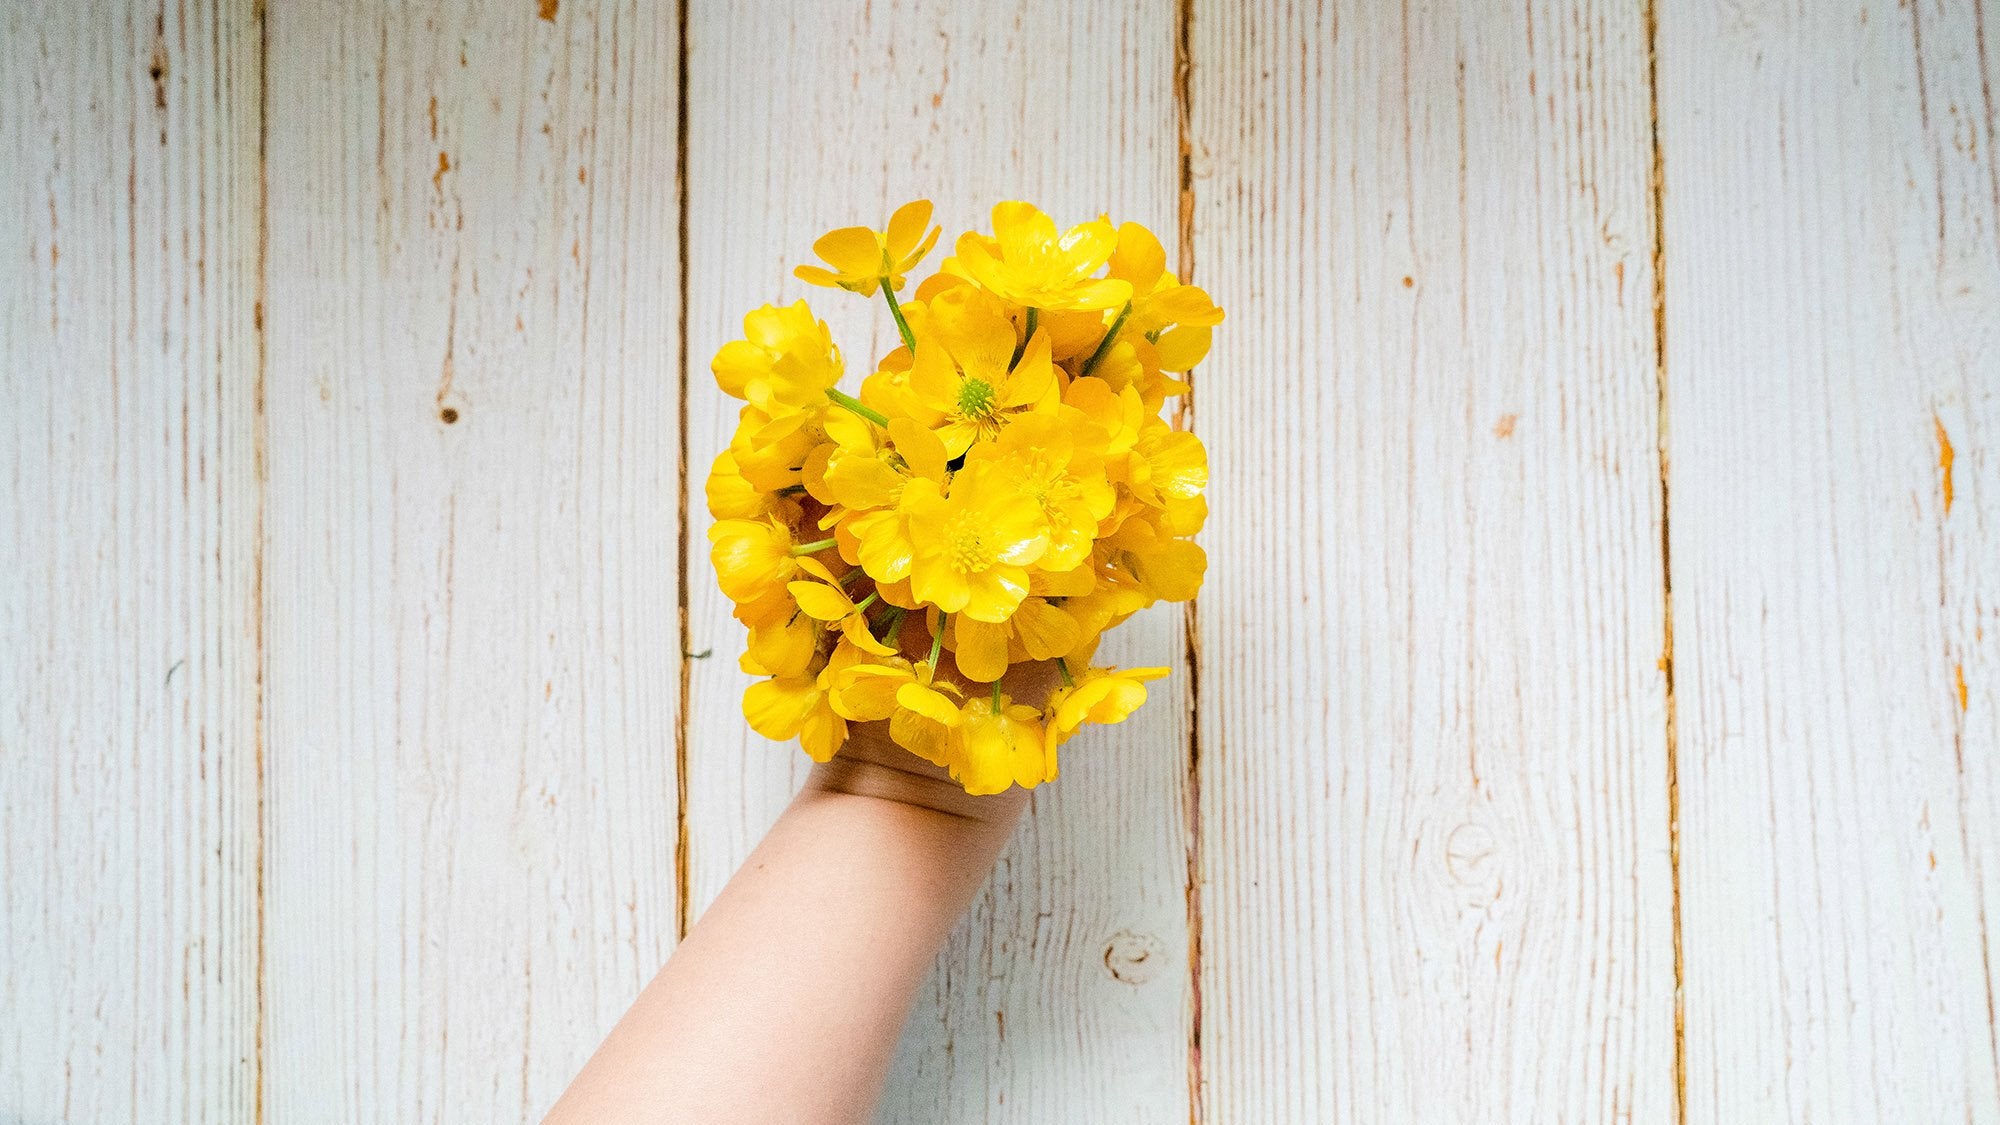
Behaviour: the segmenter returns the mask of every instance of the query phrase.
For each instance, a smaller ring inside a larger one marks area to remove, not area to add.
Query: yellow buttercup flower
[[[729,451],[741,474],[752,486],[772,492],[782,492],[801,484],[803,466],[815,448],[826,440],[825,422],[832,408],[828,402],[820,401],[771,417],[754,407],[746,406],[741,411],[738,430],[732,439]]]
[[[915,668],[907,658],[893,656],[877,662],[859,663],[849,666],[836,675],[833,684],[833,706],[850,721],[877,721],[889,719],[896,709],[896,694],[901,685],[916,679]]]
[[[1005,622],[1029,591],[1027,566],[1042,557],[1048,546],[1047,523],[1039,510],[1022,502],[1012,484],[990,463],[965,466],[954,478],[947,495],[925,480],[914,480],[905,488],[901,508],[908,517],[908,536],[914,552],[910,574],[913,596],[949,615],[962,612],[978,621]]]
[[[850,425],[842,425],[835,419],[828,419],[828,435],[838,443],[824,472],[825,500],[859,511],[895,506],[906,482],[915,476],[941,483],[945,480],[948,455],[938,437],[928,428],[908,418],[892,418],[886,431],[849,414]]]
[[[755,519],[772,513],[777,508],[777,498],[753,485],[743,474],[730,450],[724,449],[713,461],[705,490],[710,514],[716,519]]]
[[[814,251],[832,270],[804,264],[793,271],[799,279],[818,286],[836,287],[871,297],[885,280],[893,291],[903,286],[906,274],[932,249],[942,229],[930,226],[932,202],[918,199],[895,210],[885,231],[878,232],[866,227],[837,228],[815,242]]]
[[[711,545],[711,558],[724,594],[737,603],[755,601],[768,595],[790,579],[797,569],[797,562],[792,550],[794,544],[790,529],[777,519],[758,520],[720,520],[711,525],[707,532]]]
[[[751,404],[770,416],[778,416],[824,402],[824,392],[839,381],[843,361],[824,323],[817,319],[803,300],[786,307],[762,306],[744,317],[745,338],[727,343],[718,352],[710,365],[722,390]]]
[[[854,543],[853,556],[865,572],[880,583],[907,581],[912,573],[916,552],[907,511],[900,505],[895,508],[870,512],[852,519],[842,527]],[[907,498],[910,489],[906,486],[901,494]]]
[[[1051,660],[1067,655],[1083,638],[1081,626],[1073,615],[1045,598],[1027,596],[1005,623],[983,622],[964,614],[952,620],[955,664],[967,679],[987,684],[1001,679],[1008,669],[1013,650],[1017,648],[1032,660]]]
[[[1055,758],[1037,709],[1012,702],[1009,696],[996,692],[991,699],[969,699],[962,707],[958,732],[960,747],[958,760],[950,764],[951,775],[973,795],[996,794],[1016,784],[1029,789],[1056,776]]]
[[[1205,449],[1195,434],[1174,430],[1155,417],[1144,426],[1126,463],[1126,483],[1132,493],[1149,506],[1168,507],[1174,502],[1191,500],[1203,495],[1208,479],[1208,463]]]
[[[845,591],[842,580],[834,577],[825,565],[809,557],[798,560],[799,569],[812,578],[788,582],[787,588],[803,614],[814,620],[837,627],[845,639],[858,650],[879,656],[892,656],[896,650],[875,639],[864,612],[879,598],[873,593],[857,604]]]
[[[1083,723],[1112,724],[1121,722],[1143,705],[1147,697],[1145,683],[1167,676],[1168,669],[1161,667],[1127,669],[1089,668],[1071,684],[1058,689],[1051,695],[1042,712],[1045,721],[1046,747],[1052,774],[1055,764],[1056,747],[1073,736]]]
[[[1128,281],[1134,293],[1124,329],[1155,344],[1158,365],[1165,371],[1184,372],[1195,366],[1208,350],[1213,327],[1221,323],[1225,315],[1202,288],[1183,284],[1165,268],[1165,251],[1156,237],[1139,223],[1125,223],[1119,228],[1116,249],[1108,263],[1108,276]]]
[[[947,765],[957,757],[956,733],[960,720],[957,688],[946,682],[934,682],[932,666],[895,657],[872,663],[856,663],[842,670],[834,679],[833,707],[849,721],[870,722],[888,720],[891,740],[939,766]]]
[[[750,675],[789,677],[804,675],[818,655],[822,630],[819,622],[801,613],[788,613],[781,620],[751,626],[746,652],[739,662],[741,669]]]
[[[1046,335],[1031,339],[1015,362],[1016,333],[1012,323],[976,307],[939,299],[924,318],[908,383],[914,402],[928,413],[921,419],[934,428],[949,457],[961,456],[977,441],[994,438],[1010,420],[1024,413],[1052,409],[1061,399]]]
[[[1029,203],[1010,201],[996,204],[992,211],[993,237],[967,232],[957,241],[955,262],[964,275],[1003,299],[1028,308],[1058,310],[1115,308],[1130,299],[1132,291],[1129,281],[1091,277],[1106,264],[1117,245],[1117,229],[1105,218],[1076,225],[1059,234],[1052,218]]]
[[[1027,416],[1000,433],[996,441],[982,444],[968,456],[968,462],[994,462],[1003,476],[1014,482],[1018,492],[1039,510],[1049,529],[1049,547],[1038,562],[1043,570],[1060,571],[1072,569],[1087,560],[1101,520],[1112,513],[1116,500],[1115,491],[1105,475],[1105,451],[1110,435],[1079,411],[1065,407],[1063,412]]]
[[[1126,561],[1140,585],[1148,594],[1161,600],[1176,602],[1190,600],[1199,588],[1206,569],[1205,549],[1188,539],[1172,537],[1162,532],[1152,518],[1136,518],[1125,522],[1114,541],[1122,550]]]
[[[875,481],[882,491],[856,499],[886,499],[896,506],[869,512],[847,520],[843,525],[843,548],[878,584],[887,598],[904,605],[886,588],[910,579],[917,551],[910,529],[910,511],[901,504],[911,481],[921,481],[935,490],[942,488],[948,473],[945,449],[933,433],[912,420],[890,419],[889,428],[894,445],[891,468],[897,478],[892,482]]]
[[[829,761],[846,738],[846,721],[832,708],[829,692],[823,688],[817,676],[779,677],[755,682],[746,690],[743,703],[745,715],[754,731],[776,742],[798,737],[802,747],[814,761]]]
[[[1141,395],[1133,388],[1115,389],[1100,378],[1081,377],[1072,381],[1063,396],[1064,405],[1077,409],[1108,435],[1102,447],[1106,456],[1128,453],[1136,443],[1146,411]]]
[[[1083,638],[1068,655],[1080,660],[1096,637],[1158,600],[1158,595],[1147,590],[1125,565],[1104,565],[1093,575],[1094,583],[1091,590],[1064,600],[1062,608],[1076,620]],[[1123,560],[1127,557],[1120,551],[1117,558]]]

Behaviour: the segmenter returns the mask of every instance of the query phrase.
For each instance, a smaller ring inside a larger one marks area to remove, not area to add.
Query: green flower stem
[[[1014,351],[1009,363],[1010,372],[1019,361],[1038,326],[1039,316],[1039,309],[1030,305],[1026,310],[1023,335],[1021,340]]]
[[[872,592],[865,599],[856,605],[855,610],[856,613],[864,613],[873,604],[879,599],[879,592]]]
[[[991,709],[994,714],[999,714],[1001,710],[1001,682],[997,680],[993,682],[991,692]]]
[[[802,544],[795,544],[791,549],[791,555],[796,556],[809,555],[836,545],[838,538],[830,537],[825,539]]]
[[[1056,664],[1062,680],[1066,687],[1075,687],[1075,681],[1069,669],[1065,658],[1056,658]]]
[[[891,605],[889,612],[885,616],[881,632],[876,639],[887,645],[895,635],[903,618],[907,612],[903,607]]]
[[[933,641],[928,660],[929,665],[935,673],[941,653],[944,628],[949,616],[948,614],[941,614],[934,634]]]
[[[889,278],[883,276],[880,280],[880,286],[893,319],[896,324],[905,346],[914,352],[916,341],[903,313]]]
[[[879,426],[886,428],[889,421],[885,416],[864,404],[857,399],[835,388],[829,387],[825,393],[832,402]]]
[[[856,567],[841,576],[839,580],[841,585],[845,586],[850,584],[857,579],[863,577],[865,573],[861,567]]]
[[[1132,304],[1128,301],[1123,307],[1092,354],[1081,369],[1081,376],[1088,377],[1101,359],[1107,354],[1131,312]]]

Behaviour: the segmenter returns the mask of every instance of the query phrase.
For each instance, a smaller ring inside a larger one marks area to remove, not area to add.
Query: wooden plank
[[[271,8],[269,73],[287,83],[271,97],[269,379],[269,1119],[537,1120],[673,944],[678,502],[676,99],[678,50],[672,8],[644,2],[401,5],[357,0]]]
[[[257,1058],[257,350],[254,324],[257,270],[258,28],[248,0],[141,7],[116,2],[10,5],[0,20],[0,354],[0,753],[0,1119],[12,1121],[248,1120],[254,1114]]]
[[[1672,538],[1679,714],[1689,1120],[2000,1121],[1991,944],[2000,864],[2000,386],[2000,180],[1991,75],[2000,74],[1999,6],[1967,2],[1687,3],[1661,5],[1659,58],[1666,236]]]
[[[756,305],[807,296],[836,331],[855,387],[894,334],[886,317],[857,298],[804,287],[789,276],[823,230],[856,222],[879,224],[903,200],[932,197],[948,234],[987,223],[987,208],[1002,198],[1029,198],[1069,223],[1101,212],[1146,223],[1174,246],[1176,182],[1172,6],[1142,2],[1066,5],[1043,0],[984,6],[855,0],[806,7],[758,3],[695,6],[689,33],[689,287],[692,651],[714,653],[693,665],[689,719],[690,905],[699,913],[802,782],[808,763],[795,746],[776,746],[748,732],[737,703],[747,681],[734,667],[744,634],[713,585],[699,484],[734,427],[736,405],[716,392],[706,362]],[[1175,697],[1189,679],[1177,671],[1140,719],[1071,744],[1060,781],[1035,795],[1033,810],[982,896],[943,954],[908,1030],[881,1117],[888,1122],[1178,1120],[1188,1116],[1186,854],[1182,812],[1186,727]],[[1103,651],[1119,664],[1181,664],[1181,613],[1167,607],[1128,624]]]
[[[1334,3],[1317,10],[1270,0],[1241,6],[1199,2],[1192,30],[1195,279],[1221,296],[1244,295],[1196,384],[1196,427],[1212,451],[1211,577],[1200,603],[1203,1118],[1210,1121],[1667,1120],[1674,1111],[1672,900],[1669,842],[1646,35],[1636,6],[1575,0],[1519,6]]]

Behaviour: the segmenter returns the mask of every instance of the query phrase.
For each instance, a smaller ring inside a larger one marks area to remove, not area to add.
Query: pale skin
[[[914,997],[947,936],[982,884],[1027,804],[1027,792],[1017,788],[995,796],[968,796],[944,771],[891,744],[879,723],[856,725],[838,756],[814,768],[808,782],[602,1044],[548,1116],[547,1123],[848,1123],[869,1121]]]

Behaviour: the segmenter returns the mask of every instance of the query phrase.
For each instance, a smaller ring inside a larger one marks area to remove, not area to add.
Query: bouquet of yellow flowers
[[[883,232],[859,226],[831,231],[814,245],[827,266],[799,266],[800,280],[885,300],[902,340],[851,395],[841,390],[842,355],[805,301],[749,312],[743,338],[722,346],[711,366],[722,390],[745,402],[730,446],[715,459],[707,485],[712,556],[721,588],[750,632],[741,667],[757,677],[742,702],[750,726],[772,740],[797,739],[815,761],[829,760],[848,737],[848,723],[885,721],[893,742],[948,771],[970,794],[994,793],[1055,778],[1058,747],[1086,723],[1118,723],[1139,707],[1164,668],[1105,669],[1092,663],[1102,633],[1154,602],[1192,599],[1205,573],[1205,552],[1190,540],[1205,520],[1206,452],[1194,434],[1175,430],[1161,415],[1166,400],[1189,390],[1178,378],[1204,357],[1222,313],[1203,290],[1177,281],[1158,239],[1143,226],[1100,219],[1063,230],[1030,203],[1002,202],[992,209],[993,236],[965,232],[939,270],[902,302],[897,294],[939,237],[928,200],[899,207]],[[1019,701],[1043,695],[1050,665],[1061,680],[1038,707]]]

